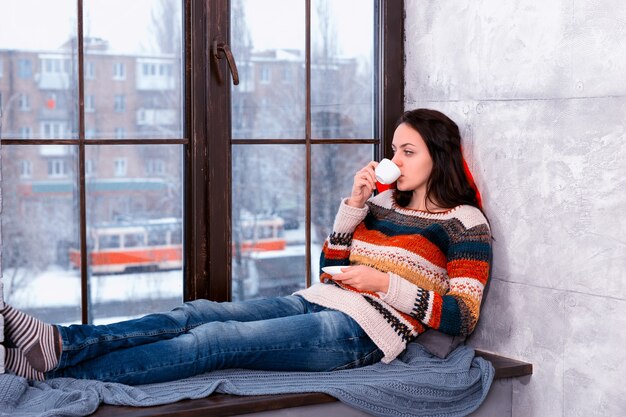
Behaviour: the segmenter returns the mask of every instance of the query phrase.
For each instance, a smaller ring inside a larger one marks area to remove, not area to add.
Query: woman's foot
[[[31,366],[22,351],[18,348],[6,348],[5,368],[19,376],[31,380],[44,381],[44,373],[36,370]]]
[[[41,372],[46,372],[55,368],[58,364],[61,350],[58,341],[58,331],[55,326],[43,322],[8,305],[7,304],[0,312],[4,316],[5,324],[5,335],[6,337],[5,346],[12,346],[18,348],[34,370]]]

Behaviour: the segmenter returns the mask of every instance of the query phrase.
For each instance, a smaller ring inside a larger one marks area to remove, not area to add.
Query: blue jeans
[[[327,371],[368,365],[381,360],[383,354],[355,321],[346,314],[310,303],[298,295],[250,301],[223,303],[202,300],[189,302],[167,313],[151,314],[140,318],[107,325],[85,325],[57,326],[63,342],[59,366],[46,374],[46,378],[63,376],[117,382],[134,385],[180,379],[216,369],[239,368],[285,371]]]

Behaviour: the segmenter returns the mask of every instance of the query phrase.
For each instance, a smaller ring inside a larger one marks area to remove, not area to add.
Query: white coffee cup
[[[401,174],[399,167],[393,162],[386,158],[381,160],[375,169],[375,173],[377,181],[382,184],[390,184],[394,182],[398,179]]]

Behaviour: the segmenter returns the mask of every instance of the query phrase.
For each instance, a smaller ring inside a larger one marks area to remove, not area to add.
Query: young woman
[[[395,190],[389,190],[372,197],[376,184],[374,170],[378,163],[372,161],[355,174],[351,196],[342,201],[331,233],[323,247],[320,266],[345,265],[339,275],[320,274],[321,283],[289,296],[241,302],[222,303],[200,300],[189,302],[171,311],[108,325],[74,325],[66,327],[46,324],[7,305],[0,312],[5,317],[7,357],[7,369],[34,380],[64,376],[134,384],[143,384],[178,379],[217,369],[232,368],[302,371],[324,371],[351,368],[394,359],[421,333],[430,327],[451,335],[469,335],[478,321],[482,292],[488,278],[491,238],[488,223],[480,208],[479,196],[465,167],[461,152],[461,139],[457,125],[442,113],[424,108],[406,112],[399,120],[393,139],[394,161],[401,171]]]

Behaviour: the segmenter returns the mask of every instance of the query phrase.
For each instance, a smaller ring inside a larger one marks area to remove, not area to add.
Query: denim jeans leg
[[[285,371],[326,371],[366,365],[379,361],[383,354],[353,319],[343,313],[331,309],[306,314],[249,322],[226,321],[206,323],[174,338],[114,351],[54,373],[54,376],[64,376],[125,383],[135,385],[180,379],[216,369],[239,368]]]
[[[57,326],[62,339],[62,353],[57,370],[106,354],[114,350],[132,347],[176,337],[198,326],[215,321],[238,321],[242,322],[275,318],[305,313],[311,305],[299,296],[287,296],[274,298],[239,302],[221,303],[204,300],[197,300],[183,304],[169,312],[150,314],[143,317],[106,325],[83,325]]]

